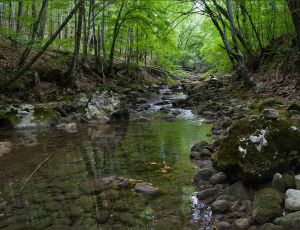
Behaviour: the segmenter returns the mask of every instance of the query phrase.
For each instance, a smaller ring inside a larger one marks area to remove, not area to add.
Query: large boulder
[[[225,171],[226,175],[234,179],[240,178],[241,179],[253,182],[260,182],[263,180],[271,178],[275,173],[284,171],[286,169],[294,165],[294,164],[300,155],[300,132],[292,128],[292,126],[286,121],[258,118],[252,118],[254,119],[243,120],[239,121],[231,128],[227,137],[223,140],[219,152],[213,155],[212,158],[219,168]]]
[[[121,102],[119,98],[116,94],[106,91],[102,92],[96,91],[91,97],[91,98],[87,105],[86,110],[86,118],[90,120],[97,120],[106,121],[110,120],[112,114],[116,113],[116,112],[120,111],[121,107]]]
[[[260,190],[256,192],[254,197],[253,206],[252,216],[253,220],[260,224],[262,224],[266,223],[275,218],[280,216],[282,212],[281,205],[283,200],[282,195],[279,191],[273,188],[266,188]]]

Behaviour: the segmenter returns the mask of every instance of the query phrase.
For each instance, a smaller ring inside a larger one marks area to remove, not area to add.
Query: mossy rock
[[[256,192],[254,197],[253,206],[252,217],[255,222],[262,224],[266,223],[275,218],[280,216],[282,212],[282,210],[281,205],[283,201],[283,197],[281,193],[277,190],[273,188],[265,188]]]
[[[261,111],[266,108],[275,107],[282,105],[282,103],[274,99],[267,99],[269,100],[259,101],[254,101],[254,102],[250,104],[249,108],[253,110],[257,110]]]
[[[16,115],[18,114],[17,110],[12,110],[8,111],[0,111],[0,128],[11,128],[15,125],[19,123],[22,120]]]
[[[233,179],[241,179],[257,183],[270,178],[277,172],[281,172],[290,167],[299,159],[300,151],[300,133],[296,130],[294,130],[288,122],[279,120],[269,120],[261,118],[255,118],[248,120],[242,120],[235,124],[231,129],[228,136],[223,140],[219,151],[214,158],[218,167],[227,173],[227,175]],[[257,143],[252,139],[256,139]]]
[[[51,108],[42,108],[36,107],[34,110],[34,116],[35,120],[40,121],[46,121],[50,119],[52,119],[56,117],[57,117],[57,113]]]

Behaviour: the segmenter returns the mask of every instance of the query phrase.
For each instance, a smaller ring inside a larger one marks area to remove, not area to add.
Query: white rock
[[[300,174],[299,174],[295,176],[295,182],[297,190],[300,190]]]
[[[287,191],[285,197],[285,208],[291,211],[299,211],[300,209],[300,190],[290,189],[288,190]]]
[[[104,91],[106,92],[99,93],[97,90],[92,96],[90,101],[87,106],[86,111],[86,118],[90,120],[102,120],[106,121],[109,120],[111,115],[119,109],[121,103],[117,95]]]

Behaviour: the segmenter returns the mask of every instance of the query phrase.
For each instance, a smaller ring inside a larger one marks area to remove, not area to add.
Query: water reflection
[[[160,119],[149,122],[135,122],[115,124],[106,124],[94,127],[78,127],[78,133],[67,133],[61,130],[36,131],[33,136],[35,145],[25,145],[24,139],[28,140],[28,135],[15,134],[12,138],[4,139],[13,143],[14,147],[11,153],[1,158],[0,164],[1,172],[0,179],[1,183],[0,204],[0,229],[67,229],[71,228],[86,229],[177,229],[182,229],[189,221],[192,204],[190,199],[193,189],[190,184],[194,169],[188,158],[190,147],[196,142],[204,139],[210,141],[206,134],[210,133],[211,125],[203,125],[200,120],[186,120],[180,119],[170,122]],[[147,181],[160,188],[161,194],[153,198],[133,191],[133,186],[136,181]],[[56,154],[40,168],[22,191],[20,189],[28,177],[43,160],[52,153]]]

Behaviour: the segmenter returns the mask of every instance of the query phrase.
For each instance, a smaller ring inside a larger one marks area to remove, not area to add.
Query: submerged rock
[[[285,197],[285,207],[287,210],[294,211],[300,211],[300,190],[290,189],[288,190],[287,191]]]
[[[1,157],[10,152],[12,147],[12,146],[11,142],[0,142],[0,157]]]
[[[266,223],[275,218],[281,215],[282,211],[281,207],[282,201],[282,197],[281,193],[277,190],[273,188],[267,188],[259,190],[255,194],[253,204],[252,218],[258,223],[262,224]]]
[[[145,182],[141,183],[137,183],[134,188],[135,191],[141,193],[143,193],[147,195],[156,195],[159,191],[160,190],[152,185],[152,184]]]
[[[275,173],[280,172],[294,165],[295,160],[300,157],[300,133],[297,131],[290,128],[290,124],[288,122],[276,120],[268,120],[260,118],[256,118],[251,120],[241,120],[231,128],[228,136],[223,141],[219,152],[211,157],[221,169],[225,171],[226,175],[234,179],[240,178],[246,180],[256,183],[260,182],[273,176]]]

